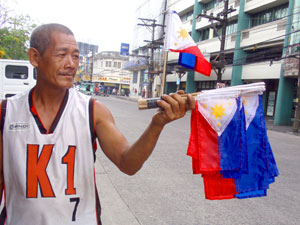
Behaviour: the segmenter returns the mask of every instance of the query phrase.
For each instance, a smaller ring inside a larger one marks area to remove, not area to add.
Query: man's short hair
[[[67,27],[63,25],[54,23],[49,23],[51,24],[45,24],[37,27],[32,33],[30,39],[30,47],[37,49],[40,54],[43,55],[48,48],[50,44],[51,40],[51,36],[53,32],[58,32],[74,36],[73,32]]]

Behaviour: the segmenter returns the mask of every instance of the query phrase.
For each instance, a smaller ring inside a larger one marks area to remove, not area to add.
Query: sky
[[[135,24],[135,12],[141,0],[8,0],[4,0],[11,10],[12,8],[17,14],[28,15],[36,22],[39,24],[46,23],[60,23],[65,25],[70,28],[73,32],[77,41],[85,42],[97,45],[99,46],[99,52],[104,51],[120,51],[121,43],[127,43],[131,44],[133,36],[133,31]]]

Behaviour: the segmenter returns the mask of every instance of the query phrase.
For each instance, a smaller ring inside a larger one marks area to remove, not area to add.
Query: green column
[[[280,78],[278,88],[276,103],[274,122],[275,125],[287,125],[291,124],[291,118],[293,102],[293,88],[294,80],[289,78],[284,77],[284,72],[283,68],[284,66],[285,65],[281,64]],[[282,55],[284,56],[286,52],[289,41],[290,35],[286,35],[291,32],[292,16],[294,5],[294,0],[290,0],[289,3],[288,13],[288,17],[286,25],[286,33],[284,41],[284,45]]]
[[[241,31],[248,28],[250,23],[250,18],[248,14],[244,12],[245,2],[245,0],[241,0],[240,2],[240,6],[238,18],[237,32],[236,34],[235,47],[233,61],[233,65],[231,82],[231,86],[243,84],[241,77],[242,77],[242,70],[243,66],[241,65],[245,62],[247,54],[247,53],[241,49],[240,50],[241,35]]]
[[[200,34],[199,33],[196,29],[196,17],[202,12],[203,8],[203,4],[198,2],[198,0],[195,0],[194,6],[193,17],[192,31],[191,35],[194,41],[197,42],[199,41]],[[189,71],[187,74],[186,87],[185,91],[188,93],[190,93],[195,92],[196,88],[196,83],[194,79],[195,75],[195,72],[193,71]]]

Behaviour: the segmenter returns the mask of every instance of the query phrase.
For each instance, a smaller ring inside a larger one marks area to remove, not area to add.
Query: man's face
[[[68,88],[72,87],[74,79],[79,62],[79,52],[77,44],[74,36],[58,32],[53,32],[51,37],[51,41],[50,45],[43,55],[40,59],[38,66],[38,80],[42,83],[52,86],[56,88]]]

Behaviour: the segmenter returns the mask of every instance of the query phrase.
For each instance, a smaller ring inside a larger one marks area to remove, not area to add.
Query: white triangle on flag
[[[245,116],[246,124],[246,130],[247,130],[250,124],[254,118],[256,114],[257,109],[259,105],[259,97],[257,93],[248,93],[250,94],[243,95],[241,96],[241,100],[244,107]]]
[[[218,98],[210,98],[207,97],[203,98],[197,98],[198,105],[198,109],[199,111],[207,121],[213,129],[217,132],[218,136],[220,136],[226,128],[228,124],[229,124],[237,110],[237,99],[234,97],[228,98],[230,97],[224,98],[220,97]]]

